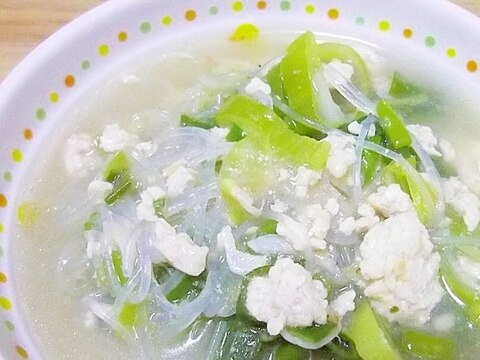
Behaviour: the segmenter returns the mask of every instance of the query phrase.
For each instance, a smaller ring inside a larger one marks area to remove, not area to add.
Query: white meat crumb
[[[367,232],[360,247],[361,258],[360,267],[361,273],[367,282],[364,294],[372,300],[372,305],[378,313],[386,317],[391,321],[396,321],[403,325],[417,326],[423,324],[429,320],[431,311],[439,302],[444,294],[438,279],[438,275],[440,260],[439,254],[433,252],[433,245],[430,241],[428,232],[414,212],[406,212],[396,214],[377,224]]]
[[[134,148],[137,151],[143,156],[146,158],[148,158],[152,156],[157,152],[159,148],[158,144],[155,143],[151,141],[147,141],[149,142],[142,142],[135,145]]]
[[[90,197],[95,200],[96,203],[103,203],[106,196],[113,188],[113,184],[112,183],[100,180],[93,180],[88,186],[88,190],[87,190],[89,197]]]
[[[253,77],[249,82],[244,89],[245,93],[260,103],[265,105],[270,108],[273,108],[273,102],[271,96],[271,89],[270,85],[266,83],[261,79],[257,77]]]
[[[281,168],[279,171],[278,180],[280,182],[287,180],[291,177],[291,176],[290,172],[286,169]]]
[[[84,177],[88,175],[89,171],[94,169],[98,165],[98,160],[95,154],[95,148],[93,140],[87,133],[73,134],[67,141],[64,159],[66,168],[69,175]]]
[[[325,205],[325,209],[333,216],[337,215],[339,211],[340,207],[339,203],[338,203],[337,199],[333,198],[329,198],[326,203]]]
[[[243,276],[258,268],[265,266],[269,264],[268,258],[264,255],[255,255],[237,250],[234,237],[230,226],[226,226],[217,234],[217,245],[225,250],[227,264],[230,270],[234,273]]]
[[[455,151],[451,144],[447,140],[443,139],[439,139],[439,149],[443,156],[443,158],[446,162],[451,163],[454,161],[456,156]]]
[[[402,191],[400,185],[396,184],[392,184],[387,186],[380,186],[375,193],[372,193],[368,198],[368,203],[380,214],[385,217],[390,217],[392,214],[400,212],[413,211],[414,207],[409,195]]]
[[[258,320],[267,323],[267,330],[270,335],[278,335],[286,326],[303,327],[310,326],[314,323],[323,324],[327,323],[327,311],[328,303],[326,299],[327,291],[321,281],[312,279],[312,275],[300,265],[287,258],[277,260],[266,277],[256,277],[251,280],[247,288],[246,307],[250,314]]]
[[[321,178],[321,172],[314,171],[303,166],[299,166],[297,174],[294,178],[295,194],[296,197],[306,197],[309,187],[314,185],[318,183]]]
[[[353,218],[355,217],[348,217],[342,221],[339,225],[338,231],[345,235],[349,236],[350,235],[355,231],[356,227],[356,220]]]
[[[141,201],[137,204],[136,209],[137,216],[138,220],[142,221],[142,220],[154,222],[158,220],[154,206],[154,202],[161,199],[165,197],[166,195],[165,191],[161,188],[157,186],[152,187],[147,187],[145,191],[142,191],[140,195]]]
[[[476,229],[480,221],[480,201],[479,197],[468,189],[466,185],[461,182],[457,177],[451,177],[444,181],[443,184],[445,202],[453,208],[456,212],[462,216],[467,227],[468,231],[472,232]]]
[[[416,124],[411,124],[406,126],[411,135],[413,135],[420,145],[428,155],[439,157],[443,156],[436,148],[438,145],[438,140],[430,127]]]
[[[126,131],[120,128],[121,127],[117,124],[106,125],[102,134],[99,139],[99,145],[104,151],[109,152],[116,152],[121,150],[125,148],[131,139],[131,135]]]
[[[288,205],[279,199],[276,199],[270,206],[271,210],[277,213],[283,213],[287,211],[288,211],[289,207]]]
[[[331,144],[331,148],[327,163],[327,168],[332,175],[337,178],[341,178],[345,175],[352,164],[356,162],[355,145],[355,140],[353,136],[334,133],[329,135],[322,141],[326,141]]]
[[[180,160],[180,161],[174,163],[168,167],[164,170],[164,175],[166,178],[167,195],[170,197],[175,197],[181,194],[189,187],[194,185],[197,179],[198,175],[197,171],[193,169],[189,168],[184,165],[184,161]]]
[[[355,301],[356,294],[354,290],[348,290],[343,292],[336,298],[331,302],[330,307],[331,312],[337,319],[341,319],[346,313],[355,309],[355,304],[354,299]]]
[[[352,121],[347,127],[348,130],[351,134],[358,135],[360,134],[362,126],[358,121]],[[367,136],[370,137],[375,136],[376,130],[376,129],[374,124],[371,124],[368,131]]]
[[[276,228],[277,234],[285,238],[295,249],[300,251],[312,248],[322,250],[326,249],[326,243],[325,238],[331,226],[331,216],[329,212],[321,207],[318,203],[313,205],[309,206],[298,216],[298,221],[287,215],[281,214]]]
[[[376,224],[380,221],[380,218],[377,216],[374,208],[368,204],[364,203],[359,206],[357,212],[360,217],[356,221],[356,226],[355,231],[358,233],[363,233],[369,230]]]
[[[205,270],[206,264],[206,260],[209,249],[207,246],[199,246],[185,233],[177,233],[175,229],[167,222],[164,219],[160,218],[156,220],[155,231],[156,236],[152,243],[152,262],[155,263],[166,261],[175,268],[189,275],[196,276],[200,275]]]

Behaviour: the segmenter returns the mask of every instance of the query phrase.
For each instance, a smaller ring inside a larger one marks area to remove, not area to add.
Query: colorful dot
[[[81,63],[81,67],[83,70],[87,70],[90,66],[91,65],[89,61],[87,60],[86,60]]]
[[[379,29],[382,31],[386,32],[390,30],[390,23],[388,22],[389,21],[383,20],[379,22]]]
[[[148,22],[143,22],[140,26],[140,31],[143,33],[147,33],[151,31],[151,27],[152,28],[150,23]]]
[[[169,16],[164,16],[162,19],[162,24],[166,26],[170,25],[172,23],[173,19]]]
[[[264,1],[258,1],[257,4],[257,8],[261,10],[265,9],[267,7],[267,3]]]
[[[123,32],[119,32],[117,36],[118,41],[123,42],[125,42],[128,38],[128,34],[126,32],[122,31]]]
[[[216,15],[218,12],[218,7],[214,6],[212,6],[211,8],[210,6],[209,13],[212,15]]]
[[[238,12],[242,11],[244,6],[242,2],[240,1],[237,1],[233,2],[232,6],[232,10],[236,12]]]
[[[193,10],[189,10],[187,11],[186,11],[185,15],[185,19],[188,21],[194,21],[196,18],[196,12]]]
[[[448,57],[452,58],[456,57],[456,50],[454,48],[451,48],[447,49],[446,53]]]
[[[5,171],[3,174],[3,177],[6,182],[10,182],[12,179],[12,175],[9,171]]]
[[[15,348],[18,355],[23,358],[26,359],[28,359],[29,356],[26,350],[22,347],[18,345]]]
[[[67,88],[71,88],[75,86],[75,77],[73,75],[69,74],[64,79],[64,83]]]
[[[311,4],[307,4],[309,5],[306,5],[305,9],[306,13],[311,14],[313,14],[315,11],[315,7]]]
[[[106,44],[101,44],[98,48],[98,52],[100,56],[107,56],[109,54],[110,50],[109,46]]]
[[[280,2],[280,6],[281,10],[286,11],[288,11],[290,9],[291,5],[289,1],[285,1],[285,0]]]
[[[7,297],[0,296],[0,307],[7,311],[12,309],[12,305],[9,299],[5,298]]]
[[[2,225],[0,222],[0,233],[3,233],[4,229],[3,223]]]
[[[2,272],[0,272],[0,283],[5,283],[7,282],[7,278],[5,274]]]
[[[230,40],[235,41],[237,41],[254,40],[258,38],[260,32],[258,28],[253,24],[249,23],[245,23],[238,26],[235,31],[234,31],[230,37]]]
[[[54,92],[50,94],[49,98],[50,102],[55,103],[57,103],[58,102],[60,98],[58,93]]]
[[[23,156],[22,152],[18,149],[14,149],[12,152],[12,160],[15,162],[21,162],[23,160]]]
[[[328,17],[333,20],[337,19],[339,17],[339,13],[338,9],[334,8],[330,9],[329,9],[327,13]]]
[[[23,133],[24,138],[27,140],[31,140],[33,136],[32,130],[30,129],[25,129]]]
[[[15,330],[15,326],[14,325],[11,321],[7,320],[6,319],[5,324],[6,328],[11,332],[13,332]]]
[[[36,114],[35,115],[38,121],[39,119],[40,121],[45,119],[46,117],[46,113],[44,109],[42,108],[40,108],[36,110]]]
[[[355,23],[358,25],[364,25],[365,23],[365,18],[361,17],[357,17],[355,20]]]
[[[478,65],[476,61],[474,60],[469,60],[467,63],[466,67],[468,71],[473,73],[477,71],[478,69]]]
[[[413,35],[413,31],[409,28],[405,28],[403,31],[403,36],[408,39],[412,37]]]
[[[425,45],[428,47],[434,47],[436,43],[436,41],[434,37],[432,36],[427,36],[425,39]]]
[[[4,208],[6,207],[8,203],[7,199],[5,195],[0,193],[0,207]]]

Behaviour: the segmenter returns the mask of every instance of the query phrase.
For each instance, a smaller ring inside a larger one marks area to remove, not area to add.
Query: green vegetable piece
[[[449,291],[452,294],[462,302],[464,306],[464,312],[469,319],[478,325],[480,324],[480,292],[472,288],[464,282],[460,275],[455,270],[450,262],[443,258],[441,264],[440,272],[442,280]]]
[[[307,349],[311,349],[312,350],[320,348],[330,342],[339,332],[339,324],[331,322],[321,325],[317,324],[307,327],[286,327],[281,333],[282,337],[289,342]]]
[[[432,187],[421,175],[421,174],[410,165],[412,158],[410,158],[410,162],[408,162],[408,168],[395,162],[392,162],[384,168],[384,181],[387,183],[395,182],[399,184],[404,192],[409,194],[415,207],[417,213],[420,219],[423,224],[429,224],[434,218],[436,213],[437,195],[436,191]]]
[[[389,95],[396,97],[406,97],[415,96],[424,92],[425,91],[418,86],[410,82],[403,76],[399,72],[394,72],[391,85],[389,91]]]
[[[319,58],[324,63],[328,63],[336,59],[344,63],[348,63],[353,66],[354,72],[352,79],[353,83],[368,96],[373,93],[373,86],[369,72],[367,67],[361,56],[350,46],[344,44],[336,43],[326,42],[317,45]]]
[[[165,198],[160,198],[158,199],[153,201],[153,206],[155,210],[155,215],[159,217],[161,217],[162,216],[166,201]]]
[[[293,165],[303,165],[309,167],[314,170],[322,170],[326,165],[330,148],[330,144],[297,134],[290,130],[286,124],[269,108],[247,97],[240,95],[236,95],[229,99],[217,115],[217,122],[222,126],[229,126],[234,123],[236,124],[246,132],[247,136],[261,153],[273,156],[280,160],[283,160]]]
[[[139,310],[139,304],[137,304],[125,303],[122,308],[119,314],[119,323],[128,328],[133,328],[138,324],[139,316],[138,312]]]
[[[161,263],[159,264],[154,264],[152,265],[153,269],[153,275],[158,284],[162,284],[163,283],[167,280],[170,275],[169,273],[169,269],[168,265]]]
[[[251,214],[242,207],[235,195],[239,189],[245,192],[254,199],[261,196],[271,185],[275,180],[275,164],[281,165],[285,163],[297,166],[306,166],[314,170],[320,170],[325,168],[331,145],[327,142],[321,142],[295,133],[269,108],[247,97],[240,95],[236,95],[229,99],[216,116],[220,126],[228,127],[235,124],[244,130],[247,136],[243,139],[235,143],[230,151],[223,160],[218,179],[221,193],[227,205],[230,221],[234,224],[239,224],[251,218]]]
[[[200,293],[204,286],[205,282],[205,277],[203,273],[198,276],[185,275],[179,283],[171,290],[170,290],[166,296],[167,300],[172,303],[176,303],[195,297]]]
[[[378,171],[382,164],[382,156],[375,152],[366,149],[363,151],[362,162],[362,169],[363,179],[364,185],[368,185],[376,176]],[[371,137],[367,140],[376,144],[380,144],[382,140],[381,136],[376,135],[376,136]]]
[[[230,142],[236,142],[244,138],[245,136],[245,134],[241,128],[235,124],[233,124],[230,128],[229,132],[226,137],[226,140]]]
[[[347,328],[343,331],[346,336],[354,342],[357,351],[361,358],[365,360],[401,360],[402,358],[394,345],[387,332],[382,328],[373,311],[370,305],[366,300],[357,305],[352,315],[351,322]]]
[[[278,221],[272,219],[268,219],[263,222],[260,225],[258,229],[257,236],[259,236],[269,234],[276,234],[276,229],[278,222]]]
[[[283,79],[281,70],[280,63],[272,67],[266,76],[266,80],[267,82],[270,86],[272,90],[272,94],[273,94],[279,97],[282,101],[282,102],[286,102],[286,97],[283,83]]]
[[[118,177],[114,184],[114,186],[111,192],[106,196],[104,200],[107,205],[111,205],[118,201],[131,187],[132,186],[132,182],[130,178],[126,173],[123,177],[123,175]]]
[[[455,345],[451,340],[447,338],[434,336],[430,334],[416,330],[408,329],[403,332],[401,341],[403,349],[407,354],[412,355],[417,358],[428,360],[442,359],[443,360],[451,360],[455,359]]]
[[[223,340],[221,348],[217,355],[216,359],[221,360],[240,360],[251,359],[260,351],[260,338],[257,330],[248,326],[233,317],[228,323],[228,329]]]
[[[280,69],[283,80],[284,89],[289,106],[298,113],[313,120],[320,120],[319,115],[316,89],[313,87],[313,79],[316,73],[320,70],[322,65],[318,53],[317,44],[314,34],[310,32],[306,32],[291,43],[287,50],[287,53],[280,63]]]
[[[130,167],[130,163],[127,157],[123,151],[120,151],[114,156],[104,170],[103,175],[104,180],[113,184],[113,188],[111,192],[105,197],[105,202],[107,205],[111,205],[117,201],[129,190],[132,185],[132,180],[129,171]]]
[[[403,121],[399,114],[397,114],[390,104],[383,100],[380,100],[377,106],[377,112],[379,119],[380,126],[381,126],[385,133],[386,137],[393,149],[397,150],[404,147],[410,146],[412,142],[412,138],[407,130]]]
[[[188,126],[193,127],[197,127],[205,129],[210,129],[216,126],[214,117],[197,116],[193,115],[182,114],[181,117],[180,122],[180,126],[184,127]]]
[[[130,163],[126,155],[123,151],[119,151],[121,152],[116,153],[105,168],[103,173],[103,177],[105,181],[113,183],[119,175],[129,171],[130,167]]]
[[[323,352],[327,352],[329,356],[329,359],[356,360],[362,360],[358,354],[356,349],[353,343],[350,339],[347,339],[345,335],[341,334],[341,335],[335,338],[329,343],[324,346],[321,350]]]
[[[113,267],[118,280],[122,286],[125,285],[128,279],[124,276],[123,269],[122,260],[122,256],[121,252],[117,249],[114,249],[111,254]]]
[[[100,223],[101,219],[99,213],[95,212],[93,212],[89,217],[89,219],[85,222],[83,227],[84,231],[88,231],[98,229],[100,228]]]
[[[275,350],[273,360],[306,360],[310,359],[310,351],[301,347],[291,344],[287,343],[283,343]]]

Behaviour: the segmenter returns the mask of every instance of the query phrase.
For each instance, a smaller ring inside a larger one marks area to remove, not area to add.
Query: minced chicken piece
[[[67,143],[64,158],[66,167],[68,174],[80,177],[84,177],[92,170],[96,167],[99,161],[95,153],[95,146],[92,138],[87,133],[73,134],[67,141]]]
[[[327,163],[327,168],[332,175],[337,178],[341,178],[345,175],[352,164],[356,162],[355,145],[355,139],[353,136],[334,133],[329,135],[322,141],[326,141],[331,144],[331,148]]]
[[[167,262],[177,269],[189,275],[196,276],[200,275],[205,269],[206,263],[206,259],[209,249],[207,246],[200,246],[194,243],[192,239],[185,233],[177,233],[175,229],[167,222],[160,217],[155,224],[155,232],[156,236],[152,243],[152,262],[155,263]]]
[[[376,192],[371,194],[368,198],[368,203],[379,213],[384,217],[388,217],[395,213],[401,212],[412,211],[414,210],[413,204],[408,194],[407,194],[401,190],[400,185],[396,184],[392,184],[388,186],[382,186],[378,188]]]
[[[117,124],[106,125],[102,134],[99,139],[99,145],[104,151],[109,152],[116,152],[124,149],[131,140],[131,135],[126,131],[120,128],[121,127]]]
[[[433,245],[430,241],[429,235],[425,227],[419,220],[416,213],[412,212],[397,213],[372,227],[366,234],[360,248],[361,257],[360,270],[367,283],[364,294],[371,299],[374,309],[391,321],[396,321],[404,325],[414,326],[423,324],[429,320],[431,311],[439,302],[443,295],[443,291],[438,278],[440,259],[439,253],[433,252]]]
[[[454,210],[463,217],[463,219],[467,227],[468,231],[472,232],[476,229],[480,221],[480,200],[478,196],[469,190],[467,186],[460,181],[457,177],[451,177],[443,182],[445,201],[448,205],[451,205]]]
[[[247,288],[246,305],[247,309],[252,316],[258,320],[267,323],[267,330],[270,335],[277,335],[287,326],[310,327],[313,323],[322,324],[327,323],[327,291],[320,280],[313,280],[311,274],[300,265],[287,258],[277,260],[266,277],[256,277],[251,280]]]

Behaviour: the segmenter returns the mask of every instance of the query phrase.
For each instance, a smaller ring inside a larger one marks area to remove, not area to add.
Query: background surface
[[[52,34],[62,26],[86,11],[104,2],[101,0],[0,0],[0,81],[7,75],[9,71],[42,41]],[[455,3],[480,16],[480,0],[451,0]]]

